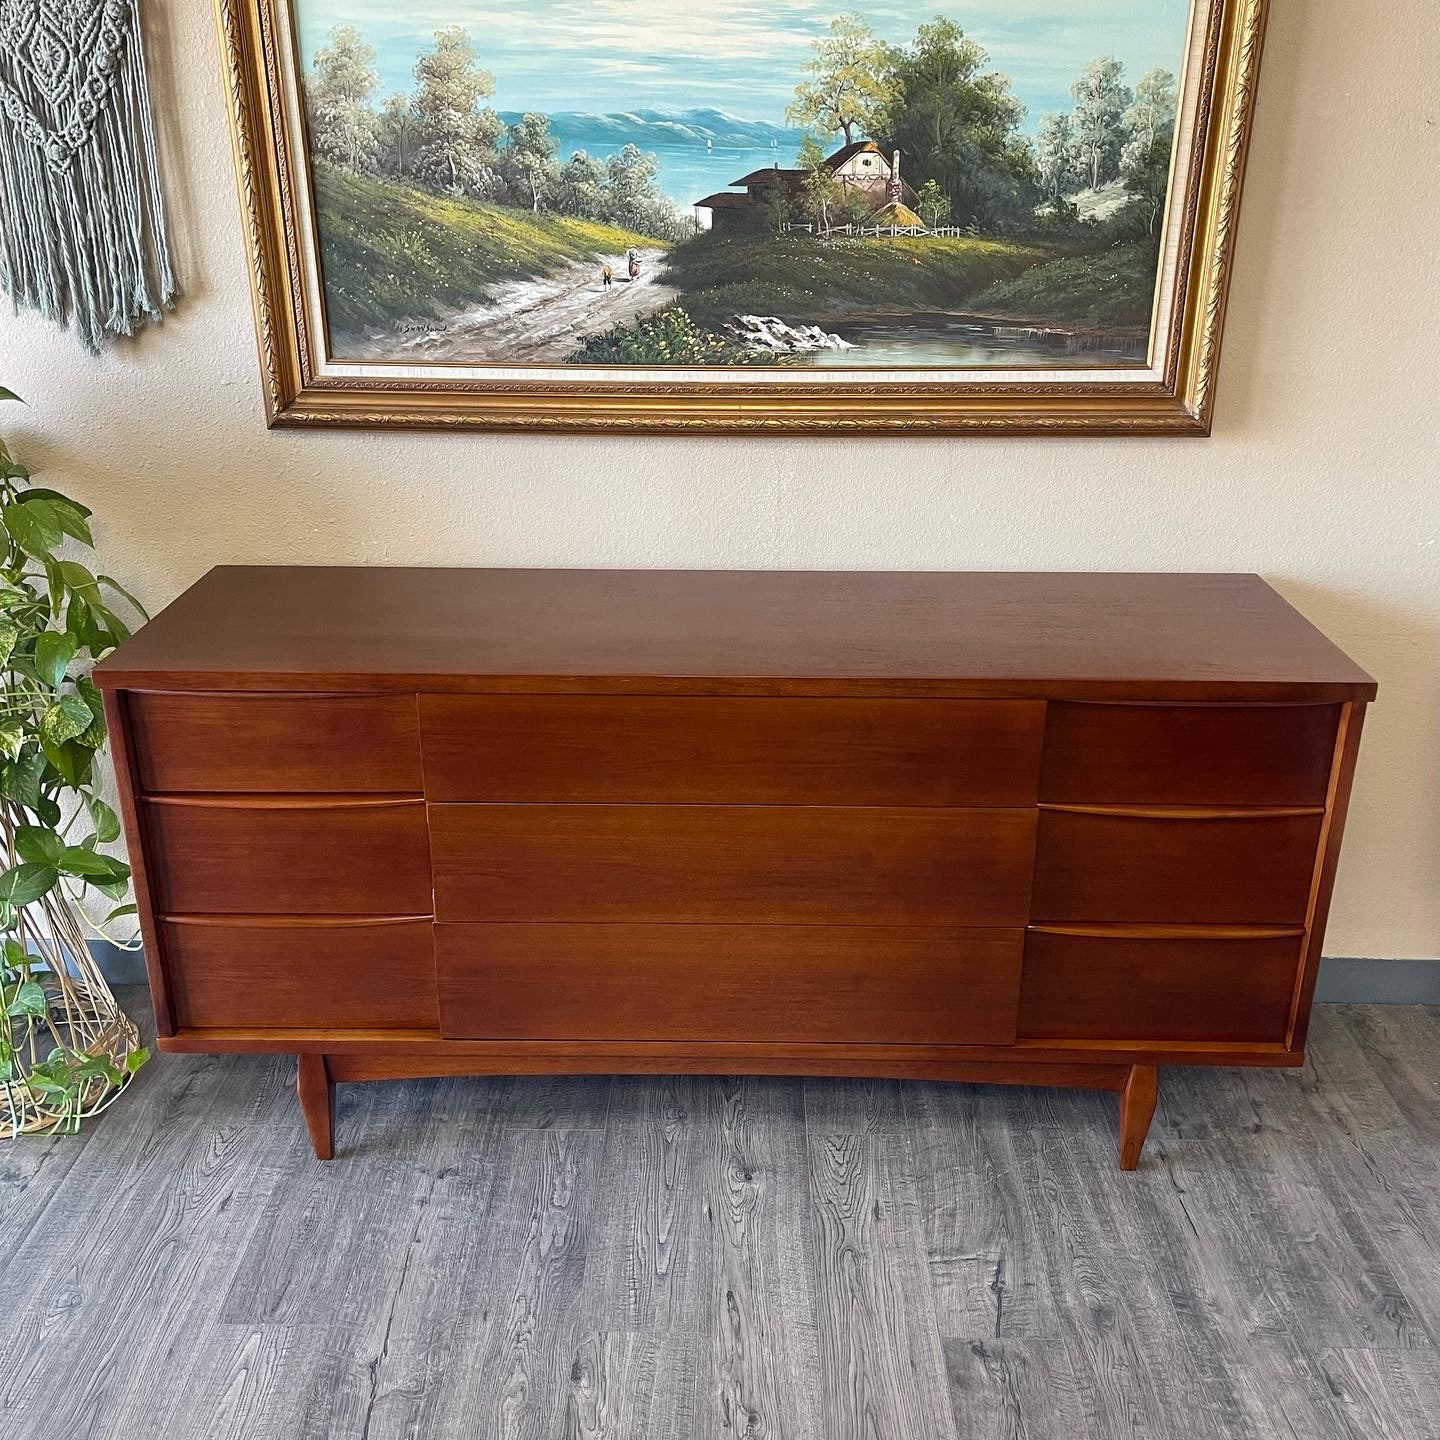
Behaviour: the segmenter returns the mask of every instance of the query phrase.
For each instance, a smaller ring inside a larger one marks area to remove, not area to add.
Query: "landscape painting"
[[[326,359],[357,366],[661,368],[807,371],[1131,371],[1148,365],[1193,20],[1188,0],[868,0],[849,9],[812,0],[509,0],[292,0],[291,36]]]

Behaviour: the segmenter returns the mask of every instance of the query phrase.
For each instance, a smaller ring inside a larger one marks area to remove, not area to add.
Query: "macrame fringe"
[[[8,84],[0,114],[0,285],[10,296],[15,310],[32,309],[73,330],[92,353],[109,334],[132,335],[143,323],[159,321],[178,294],[169,248],[138,15],[131,3],[123,47],[89,131],[75,147],[38,143],[34,104],[25,105],[15,83]]]

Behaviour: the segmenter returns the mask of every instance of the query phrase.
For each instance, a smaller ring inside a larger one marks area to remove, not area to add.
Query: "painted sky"
[[[780,121],[814,40],[825,33],[834,14],[855,7],[881,37],[895,44],[912,37],[918,24],[943,12],[987,49],[993,67],[1007,74],[1028,111],[1027,128],[1046,110],[1069,108],[1068,88],[1086,60],[1112,54],[1124,62],[1131,80],[1157,66],[1179,73],[1188,21],[1189,0],[951,0],[947,3],[867,0],[850,7],[841,0],[513,0],[506,5],[477,0],[293,0],[306,65],[333,25],[353,23],[379,52],[378,66],[386,92],[409,88],[415,56],[441,27],[457,23],[468,29],[484,66],[496,76],[496,109],[615,111],[712,106],[746,118]]]

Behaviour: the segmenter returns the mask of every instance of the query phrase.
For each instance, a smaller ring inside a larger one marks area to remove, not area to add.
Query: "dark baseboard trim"
[[[92,938],[88,942],[92,956],[110,986],[142,985],[147,983],[144,959],[142,952],[123,950],[102,939]]]
[[[1326,957],[1322,962],[1317,985],[1316,1000],[1322,1002],[1344,1002],[1440,1005],[1440,959],[1413,960]]]
[[[1322,1002],[1421,1004],[1440,1005],[1440,960],[1408,960],[1329,957],[1323,959],[1317,985],[1316,1000]],[[91,949],[102,972],[113,986],[146,984],[143,955],[120,950],[102,941],[91,940]]]

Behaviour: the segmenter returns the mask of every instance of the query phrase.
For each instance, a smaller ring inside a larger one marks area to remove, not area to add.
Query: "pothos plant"
[[[144,610],[120,584],[70,556],[93,545],[88,508],[54,490],[31,485],[31,474],[0,439],[0,802],[4,868],[0,885],[0,1126],[10,1131],[73,1130],[113,1099],[148,1056],[131,1021],[122,1014],[88,949],[86,930],[102,935],[136,912],[128,902],[129,866],[100,848],[120,837],[120,821],[96,787],[95,760],[107,737],[101,698],[87,671],[130,632],[115,606]],[[98,894],[103,919],[90,918]],[[12,392],[0,388],[0,400],[16,400]]]

